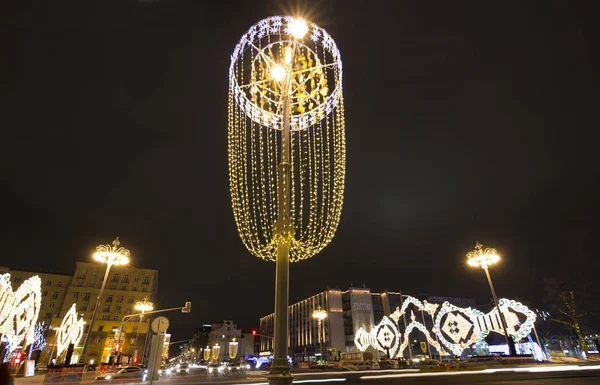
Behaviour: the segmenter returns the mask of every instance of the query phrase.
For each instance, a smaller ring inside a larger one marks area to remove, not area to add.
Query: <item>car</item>
[[[165,365],[161,365],[159,369],[159,375],[164,376],[172,374],[172,369],[169,367]]]
[[[190,370],[189,364],[185,363],[177,365],[176,370],[174,371],[176,375],[185,375],[189,374]]]
[[[506,363],[500,356],[494,355],[488,355],[486,356],[473,356],[463,361],[456,363],[454,366],[458,368],[479,367],[483,367],[501,365]]]
[[[96,377],[95,380],[102,381],[108,381],[124,379],[138,379],[136,378],[142,379],[144,376],[144,371],[141,367],[135,366],[127,366],[122,368],[115,372],[108,372]]]
[[[441,369],[446,367],[446,364],[438,360],[432,359],[418,359],[420,360],[415,359],[414,361],[413,359],[412,367],[416,369]]]
[[[373,361],[364,361],[357,363],[355,366],[355,370],[375,370],[380,369],[380,368],[379,364]]]
[[[209,375],[215,375],[222,374],[225,369],[226,368],[222,365],[218,363],[212,363],[208,365],[207,371]]]
[[[398,361],[386,359],[383,359],[379,361],[379,365],[381,369],[398,369],[399,367]]]
[[[229,363],[227,366],[227,370],[231,372],[241,372],[247,370],[249,365],[243,364],[245,365],[241,365],[238,363]]]

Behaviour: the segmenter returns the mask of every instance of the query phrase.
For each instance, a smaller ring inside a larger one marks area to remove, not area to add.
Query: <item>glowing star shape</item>
[[[0,277],[0,333],[5,337],[8,342],[8,350],[10,352],[20,346],[24,348],[33,342],[35,327],[39,314],[41,303],[41,279],[37,276],[31,277],[23,282],[16,292],[13,292],[10,280],[10,274],[5,274]]]
[[[61,354],[70,344],[77,345],[81,339],[83,335],[84,322],[83,317],[77,320],[76,304],[74,303],[65,315],[57,332],[56,340],[57,342],[57,355],[60,356]]]
[[[441,330],[445,332],[453,341],[456,344],[462,342],[466,342],[468,337],[474,326],[471,321],[467,319],[459,312],[455,313],[449,313],[443,325]]]

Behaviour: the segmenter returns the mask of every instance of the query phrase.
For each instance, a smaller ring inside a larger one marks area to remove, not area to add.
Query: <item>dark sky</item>
[[[89,260],[95,246],[120,236],[123,246],[132,249],[132,264],[159,270],[159,307],[172,307],[192,300],[193,313],[172,316],[174,338],[182,339],[201,323],[232,319],[246,328],[257,326],[259,317],[273,311],[274,265],[249,255],[239,239],[230,206],[227,165],[227,75],[230,53],[246,29],[264,17],[301,11],[329,32],[337,42],[344,64],[348,155],[345,203],[337,236],[321,254],[291,267],[291,302],[332,287],[359,286],[447,296],[471,296],[484,303],[490,296],[483,272],[466,267],[464,256],[478,241],[497,248],[504,258],[492,272],[499,295],[540,303],[542,278],[560,272],[597,283],[600,265],[597,244],[600,233],[600,165],[598,123],[598,42],[592,40],[593,2],[503,1],[347,1],[294,2],[274,1],[145,1],[43,1],[6,3],[0,11],[2,26],[2,97],[0,169],[0,218],[1,264],[21,268],[71,272],[75,261]]]

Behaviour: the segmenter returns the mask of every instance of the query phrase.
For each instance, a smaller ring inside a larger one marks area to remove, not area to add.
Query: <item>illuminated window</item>
[[[112,297],[113,299],[112,295],[110,295],[106,298],[106,302],[112,302]]]
[[[118,282],[119,280],[119,276],[118,274],[114,274],[112,280],[112,282]]]
[[[129,275],[125,275],[122,282],[125,283],[129,283]]]
[[[90,297],[90,294],[92,293],[86,293],[84,297],[84,301],[89,301]]]
[[[135,283],[139,282],[140,278],[139,276],[135,276],[134,279],[134,283]]]
[[[121,310],[121,306],[117,305],[115,311],[120,311]]]

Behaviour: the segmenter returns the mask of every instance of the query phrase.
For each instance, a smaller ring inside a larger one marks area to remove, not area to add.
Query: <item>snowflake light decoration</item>
[[[9,352],[20,346],[24,348],[34,341],[35,326],[39,315],[41,304],[41,279],[37,276],[31,277],[23,282],[17,291],[13,292],[10,280],[10,274],[0,275],[0,332],[8,342]]]
[[[83,335],[84,321],[83,317],[78,319],[75,302],[73,303],[69,310],[65,315],[57,332],[56,338],[57,348],[57,355],[60,356],[61,354],[70,344],[77,345],[81,339]]]

